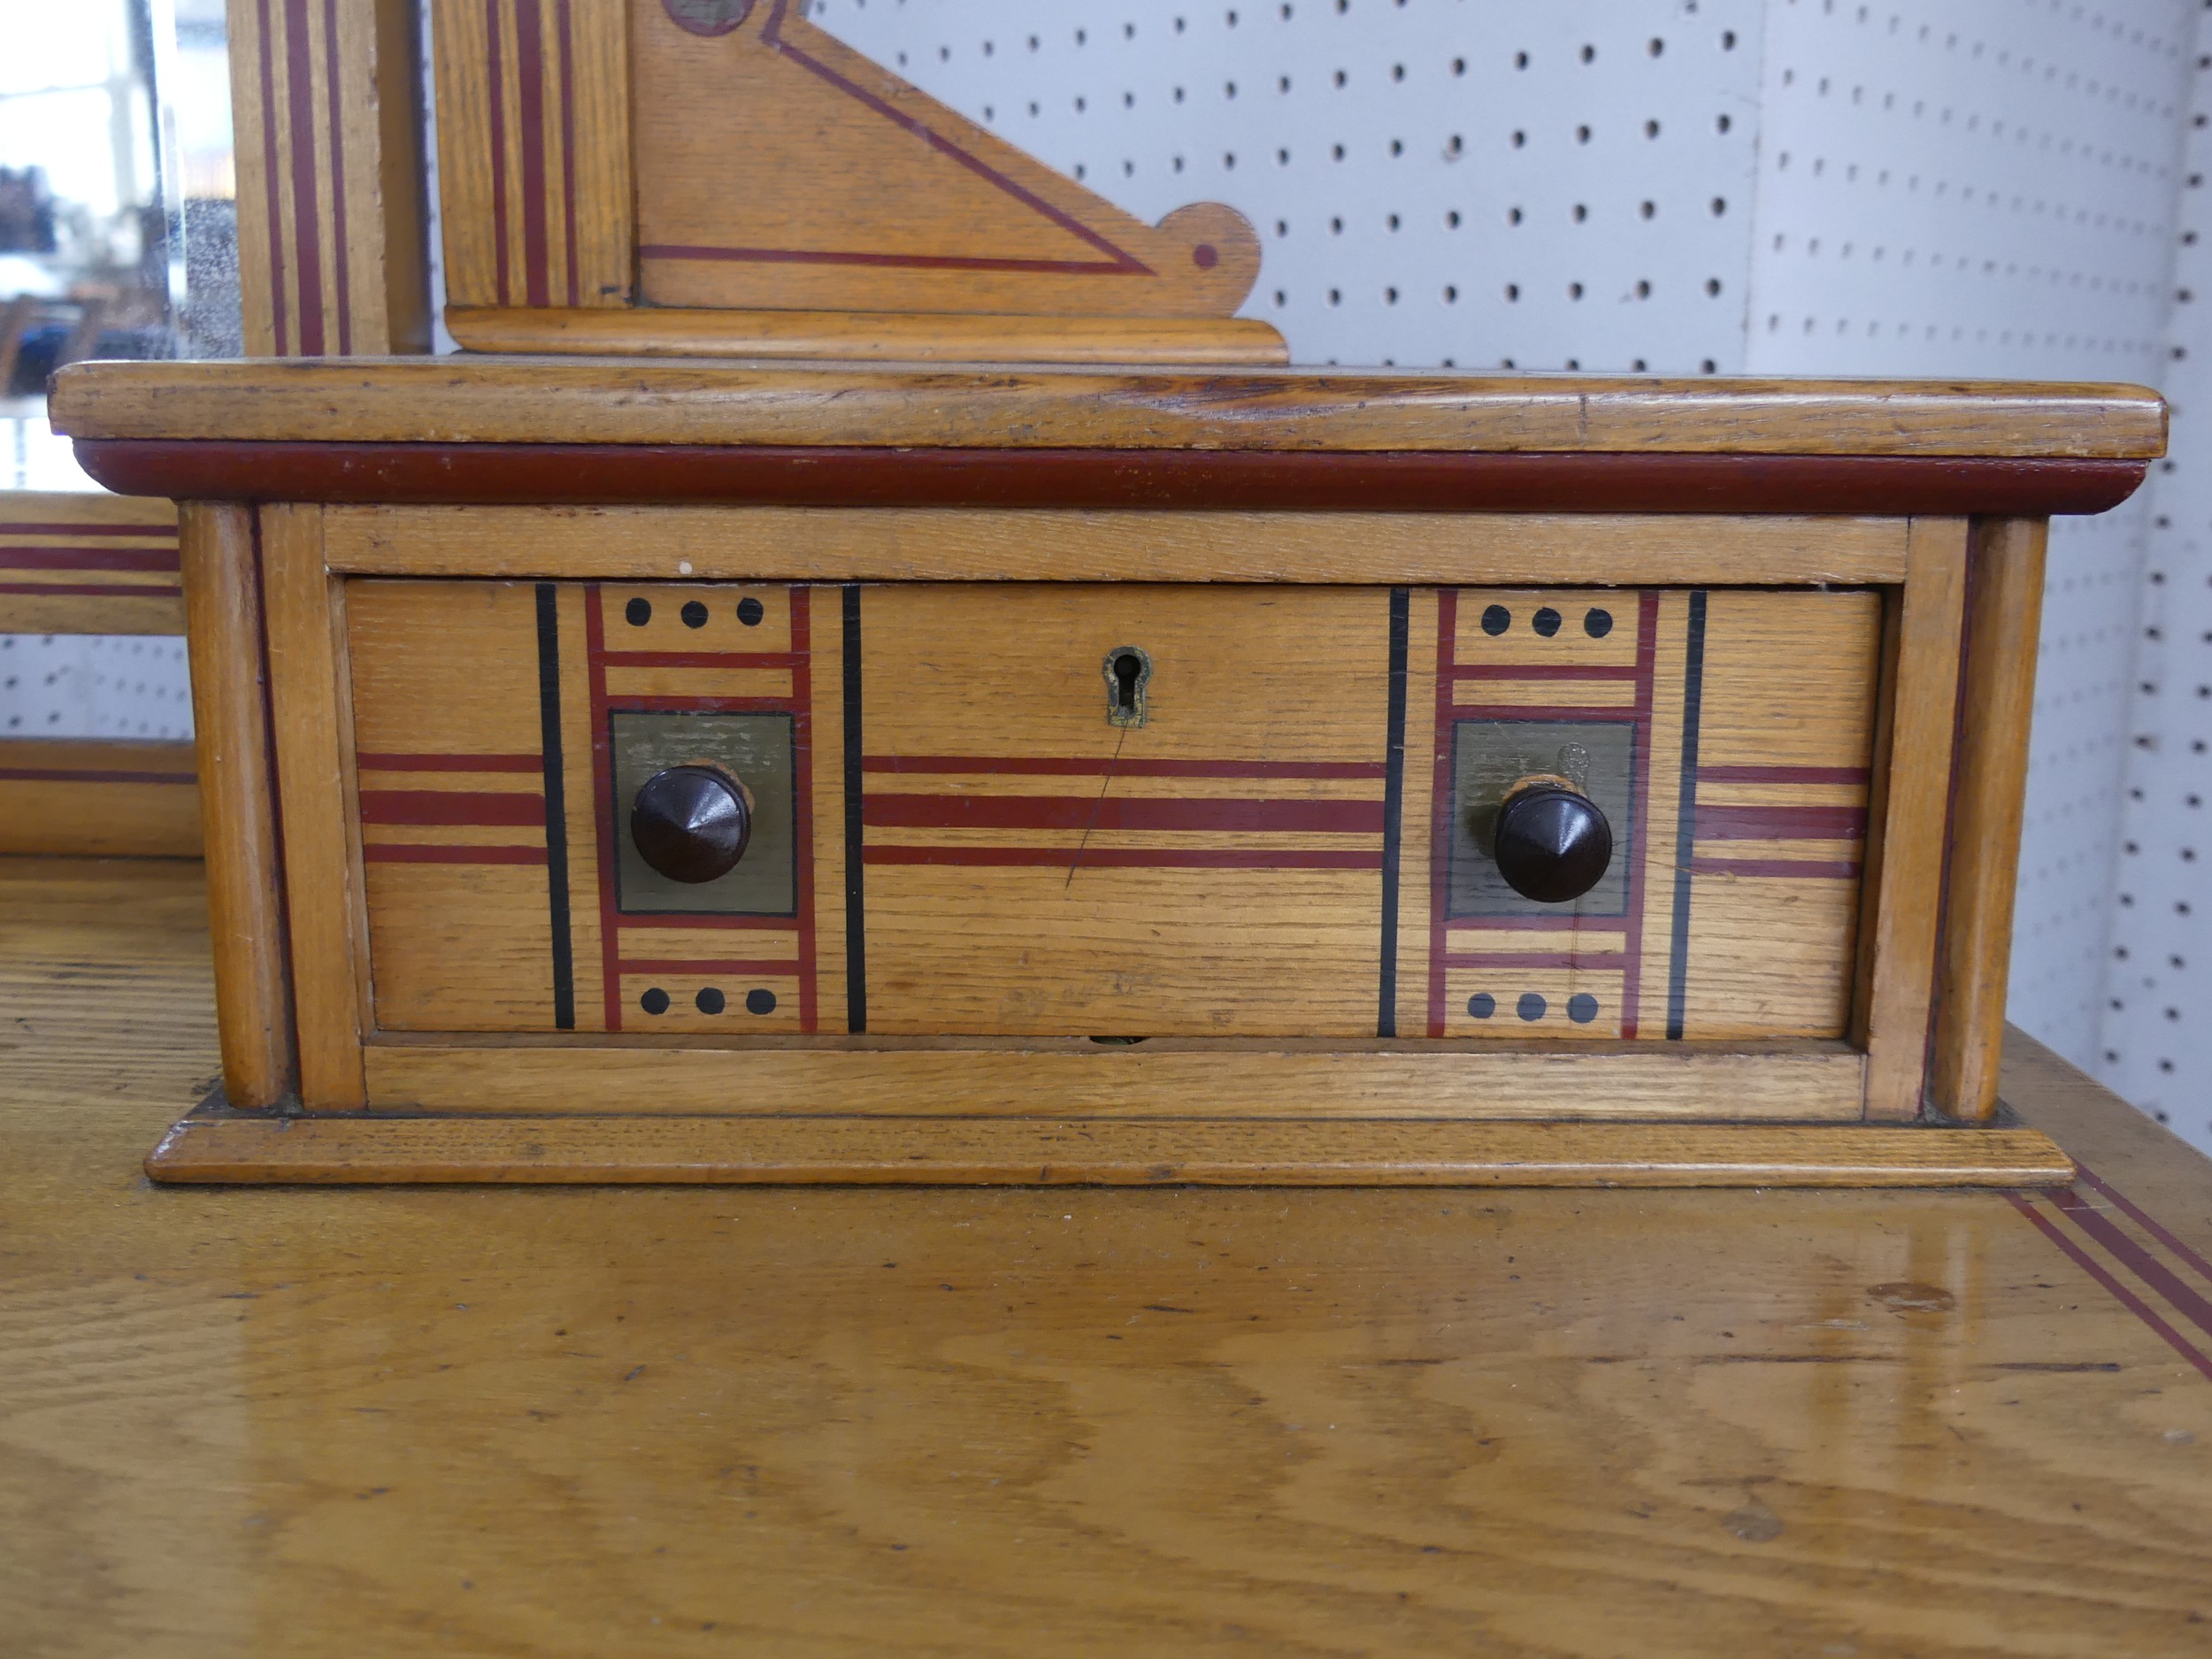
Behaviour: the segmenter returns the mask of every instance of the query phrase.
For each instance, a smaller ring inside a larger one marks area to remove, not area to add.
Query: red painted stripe
[[[1700,781],[1762,783],[1826,783],[1866,785],[1870,780],[1870,770],[1862,767],[1828,767],[1783,765],[1700,765],[1697,774]]]
[[[357,764],[362,770],[471,772],[540,772],[543,762],[538,754],[420,754],[379,752],[357,754]]]
[[[143,597],[173,599],[180,597],[180,589],[176,586],[149,586],[118,584],[55,583],[47,582],[29,583],[0,583],[0,595],[31,596],[48,595],[65,596]]]
[[[2208,1337],[2212,1337],[2212,1300],[2189,1284],[2072,1188],[2050,1193],[2050,1201],[2080,1229],[2096,1240],[2140,1279],[2159,1293],[2174,1309]]]
[[[360,795],[360,817],[362,823],[391,826],[542,826],[546,821],[542,795],[517,792],[414,791],[365,790]]]
[[[290,355],[288,324],[287,280],[282,242],[280,182],[272,44],[273,39],[270,0],[257,0],[257,65],[261,104],[265,179],[265,205],[270,265],[270,289],[274,353],[280,357]]]
[[[2208,1281],[2212,1283],[2212,1263],[2174,1235],[2159,1222],[2142,1210],[2087,1166],[2077,1161],[2077,1168],[2082,1179],[2109,1201]]]
[[[1448,889],[1448,864],[1452,829],[1452,738],[1455,710],[1452,704],[1450,672],[1453,667],[1458,595],[1456,589],[1446,588],[1438,592],[1438,634],[1433,737],[1433,758],[1430,858],[1431,885],[1427,1035],[1439,1039],[1445,1034],[1444,958]]]
[[[566,303],[571,309],[580,305],[576,197],[575,138],[575,104],[571,0],[557,0],[558,58],[563,214],[565,242]]]
[[[504,58],[501,32],[501,0],[484,0],[488,39],[487,88],[490,151],[491,191],[494,227],[495,285],[500,304],[511,303],[509,252],[506,147],[504,108]]]
[[[2003,1194],[2021,1214],[2095,1281],[2208,1379],[2212,1381],[2212,1357],[2198,1348],[2037,1209],[2025,1194],[2008,1189]]]
[[[58,767],[0,767],[0,781],[186,785],[196,783],[195,772],[168,772]]]
[[[1450,672],[1455,680],[1634,680],[1640,672],[1634,664],[1609,665],[1484,664],[1456,666]]]
[[[1626,962],[1622,998],[1621,1036],[1632,1040],[1639,1035],[1642,940],[1646,911],[1646,874],[1648,864],[1651,756],[1655,735],[1655,672],[1660,596],[1647,590],[1639,595],[1633,771],[1632,857],[1628,872],[1624,938]]]
[[[922,774],[1041,775],[1164,777],[1340,779],[1383,779],[1387,772],[1385,763],[1210,760],[1157,760],[1058,757],[863,757],[864,772]]]
[[[1064,274],[1127,274],[1126,268],[1108,261],[892,254],[862,251],[810,250],[726,247],[690,244],[644,244],[638,250],[641,258],[679,261],[815,265],[910,269],[924,269]]]
[[[315,127],[307,0],[285,0],[287,60],[287,97],[290,145],[294,227],[293,243],[299,283],[299,345],[303,356],[321,356],[325,353],[319,211],[315,186]]]
[[[180,556],[173,548],[168,550],[101,548],[27,547],[0,547],[0,569],[104,570],[174,573],[180,570]]]
[[[380,862],[459,864],[543,865],[549,861],[544,846],[480,846],[367,843],[363,848],[365,862]]]
[[[350,355],[349,242],[345,194],[345,167],[342,136],[340,55],[337,0],[324,0],[326,85],[333,228],[334,271],[339,355]]]
[[[1700,805],[1695,808],[1695,835],[1700,840],[1829,840],[1863,839],[1868,816],[1864,808],[1815,805]]]
[[[1624,952],[1598,953],[1492,951],[1488,952],[1452,952],[1445,956],[1447,966],[1537,969],[1585,969],[1592,971],[1624,971],[1632,959]]]
[[[762,30],[762,42],[905,130],[1113,260],[1110,269],[1120,273],[1155,274],[1140,259],[1116,246],[1096,231],[1019,184],[914,117],[872,93],[782,38],[782,27],[789,0],[778,0]]]
[[[795,652],[764,653],[655,651],[611,651],[604,654],[602,660],[608,669],[654,667],[695,668],[791,668],[799,659]]]
[[[801,974],[803,965],[795,960],[702,959],[623,959],[618,963],[618,972],[642,974],[718,974],[792,977]]]
[[[1700,856],[1690,859],[1692,873],[1763,879],[1856,879],[1861,873],[1861,864],[1855,861],[1810,861],[1740,859]]]
[[[550,304],[546,214],[543,96],[544,59],[542,19],[539,0],[514,0],[517,35],[518,88],[526,293],[530,306],[545,307]]]
[[[1121,797],[916,795],[868,795],[863,802],[864,824],[879,827],[1141,830],[1379,833],[1383,828],[1380,802]]]
[[[1379,850],[1294,849],[1278,852],[1228,849],[1092,849],[1081,852],[1082,867],[1242,869],[1256,870],[1380,870]],[[1077,858],[1073,849],[870,846],[864,849],[864,862],[871,864],[1069,867]]]
[[[178,534],[176,526],[85,524],[25,521],[21,522],[0,522],[0,536],[28,535],[121,536],[164,538],[174,545]]]

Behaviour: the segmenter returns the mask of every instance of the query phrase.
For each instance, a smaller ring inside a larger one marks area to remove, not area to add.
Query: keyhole
[[[1108,718],[1110,724],[1121,726],[1140,726],[1147,722],[1146,688],[1153,669],[1148,655],[1140,648],[1123,645],[1108,653],[1103,666],[1108,689]]]

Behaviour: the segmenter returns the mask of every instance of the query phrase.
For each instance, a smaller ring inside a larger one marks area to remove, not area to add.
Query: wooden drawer
[[[1850,1026],[1884,612],[1874,589],[1431,588],[946,582],[851,585],[447,580],[354,577],[343,597],[373,1025],[388,1032],[665,1033],[701,1038],[828,1035],[1691,1040],[1834,1039]],[[1615,845],[1604,878],[1572,902],[1540,903],[1509,887],[1487,850],[1487,819],[1513,783],[1535,773],[1568,777],[1604,812]],[[656,876],[630,837],[635,792],[658,769],[690,760],[726,766],[752,795],[752,839],[727,876],[694,886]],[[1141,657],[1141,711],[1114,673],[1120,654]]]

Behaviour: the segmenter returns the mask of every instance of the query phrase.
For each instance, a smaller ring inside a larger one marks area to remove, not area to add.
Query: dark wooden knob
[[[1609,825],[1601,810],[1586,796],[1571,788],[1546,782],[1525,786],[1509,795],[1497,812],[1494,856],[1507,882],[1522,895],[1541,902],[1563,903],[1582,896],[1601,879],[1609,865],[1613,845]]]
[[[711,767],[686,764],[667,768],[655,774],[637,791],[631,816],[631,833],[639,854],[654,871],[672,880],[691,884],[710,882],[727,873],[741,858],[749,838],[750,815],[741,792],[732,779]]]

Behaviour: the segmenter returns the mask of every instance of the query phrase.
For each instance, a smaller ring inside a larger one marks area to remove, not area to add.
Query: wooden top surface
[[[2212,1629],[2212,1165],[2024,1040],[2014,1042],[2008,1097],[2089,1165],[2093,1179],[2050,1199],[1980,1194],[728,1189],[153,1190],[138,1159],[216,1069],[196,866],[0,862],[0,1251],[1,1599],[12,1653],[49,1655],[1148,1654],[2197,1654]]]
[[[74,364],[56,377],[50,407],[55,426],[76,438],[254,442],[833,446],[1599,455],[1636,453],[2147,460],[2164,450],[2165,404],[2139,386],[1976,382],[1617,379],[1290,369],[1223,372],[1092,370],[489,357]]]

